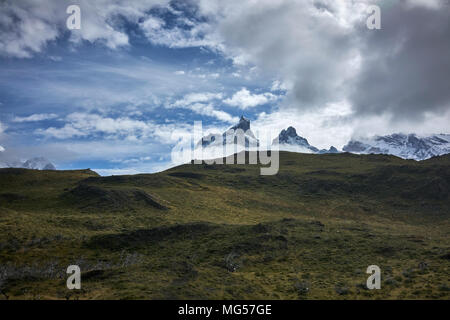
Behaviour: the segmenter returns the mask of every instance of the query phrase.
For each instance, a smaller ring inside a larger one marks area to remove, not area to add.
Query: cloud
[[[177,71],[175,71],[174,74],[179,75],[184,75],[185,73],[185,71],[181,70]]]
[[[349,96],[357,115],[363,117],[369,114],[387,113],[393,116],[392,120],[407,119],[421,124],[428,113],[443,115],[450,107],[450,75],[448,71],[450,67],[450,26],[448,22],[450,14],[450,4],[439,6],[440,1],[421,1],[409,1],[409,5],[399,2],[382,11],[382,29],[375,32],[363,29],[358,31],[365,40],[365,46],[361,48],[362,61],[360,70],[352,83],[352,88]]]
[[[287,89],[287,85],[282,82],[278,80],[276,80],[272,82],[271,91],[286,91]]]
[[[68,31],[66,27],[66,20],[69,16],[66,12],[66,8],[74,2],[66,0],[47,0],[44,5],[33,0],[6,0],[0,2],[0,54],[20,58],[31,58],[33,54],[41,52],[50,41],[55,41]],[[107,0],[90,1],[86,0],[81,0],[77,2],[81,10],[81,29],[70,31],[71,42],[77,43],[88,41],[92,43],[100,43],[112,49],[128,45],[129,41],[127,33],[122,30],[116,18],[120,15],[130,21],[138,23],[139,19],[145,19],[149,10],[157,6],[168,6],[169,0],[138,0],[130,1],[120,0],[112,2]]]
[[[83,137],[103,134],[112,137],[146,136],[151,129],[151,124],[138,120],[134,120],[127,117],[114,118],[106,117],[97,114],[77,113],[72,113],[65,118],[66,124],[60,128],[50,127],[46,129],[37,129],[35,133],[42,135],[59,139],[66,139],[76,137]]]
[[[63,60],[62,57],[58,56],[48,56],[48,57],[51,61],[58,62],[62,61]]]
[[[446,0],[407,0],[406,4],[410,7],[421,6],[427,8],[434,9],[438,9],[442,7],[445,3]]]
[[[328,103],[340,101],[346,97],[346,83],[355,75],[358,65],[359,51],[355,49],[360,39],[354,37],[353,25],[357,22],[362,24],[365,13],[365,6],[357,2],[345,1],[298,1],[280,0],[274,1],[264,0],[255,2],[233,0],[224,2],[223,1],[199,1],[200,12],[216,23],[214,38],[223,43],[224,53],[240,64],[255,64],[262,74],[278,78],[288,90],[285,105],[294,106],[299,110],[316,109],[322,107]]]
[[[127,141],[127,143],[140,143],[156,139],[158,144],[164,145],[176,142],[180,138],[191,132],[192,130],[190,125],[181,123],[175,123],[159,124],[152,121],[148,121],[132,119],[128,117],[110,117],[97,114],[77,112],[69,114],[64,120],[65,124],[61,127],[51,127],[44,129],[40,128],[35,130],[35,134],[59,140],[65,140],[77,138],[95,138],[101,141]]]
[[[163,20],[161,18],[150,15],[146,17],[147,18],[138,24],[144,33],[149,41],[158,45],[163,45],[172,48],[201,47],[207,47],[220,51],[221,43],[215,39],[215,35],[213,30],[214,25],[207,22],[203,22],[198,19],[190,19],[185,15],[181,15],[168,24]],[[165,13],[171,12],[171,7],[165,7]]]
[[[419,135],[427,135],[448,132],[448,123],[450,123],[450,110],[438,115],[431,113],[424,116],[423,123],[419,126],[413,122],[400,119],[396,121],[395,126],[392,125],[392,115],[384,114],[374,114],[363,117],[354,117],[351,105],[348,101],[343,101],[336,103],[332,103],[319,110],[311,110],[300,113],[295,109],[281,108],[271,113],[260,113],[251,124],[253,132],[259,131],[263,133],[268,130],[271,132],[279,132],[287,127],[292,126],[297,129],[297,133],[307,139],[310,144],[320,149],[326,148],[327,149],[332,145],[340,149],[352,138],[362,138],[371,137],[375,135],[386,135],[394,133],[415,133]],[[260,140],[264,144],[264,134],[262,134]]]
[[[214,100],[222,99],[223,95],[222,93],[215,93],[203,92],[201,93],[191,93],[186,95],[181,99],[178,100],[174,102],[171,106],[178,107],[184,107],[194,103],[202,102],[206,102]]]
[[[333,1],[329,0],[303,1],[275,0],[241,1],[198,0],[199,13],[207,17],[213,25],[214,36],[208,37],[219,42],[225,56],[230,57],[237,64],[256,65],[261,73],[281,81],[287,94],[280,107],[302,115],[317,111],[319,120],[321,111],[329,105],[347,101],[353,112],[349,115],[358,131],[362,129],[358,124],[377,117],[381,132],[386,129],[409,128],[413,131],[428,130],[430,126],[423,122],[441,117],[445,118],[450,107],[450,76],[448,72],[450,49],[450,30],[448,22],[450,7],[448,1],[435,0],[377,1]],[[366,9],[369,4],[381,5],[381,30],[368,30],[366,26],[367,14]]]
[[[24,122],[31,122],[47,120],[53,119],[57,117],[57,115],[55,114],[35,114],[25,117],[16,117],[11,121],[19,123]]]
[[[220,110],[216,110],[211,104],[193,103],[195,104],[188,105],[187,108],[193,111],[198,114],[212,117],[224,122],[233,123],[238,122],[239,118],[231,116],[229,113]]]
[[[325,107],[319,110],[310,110],[306,112],[300,113],[295,109],[282,108],[270,113],[261,112],[251,124],[253,132],[261,131],[261,142],[263,145],[267,143],[264,132],[274,132],[277,136],[283,129],[287,129],[290,125],[296,128],[298,134],[307,139],[310,144],[320,149],[324,148],[328,149],[331,145],[340,148],[348,142],[354,133],[353,128],[353,123],[349,122],[349,116],[351,113],[351,107],[346,101],[340,101],[342,102],[329,104]],[[276,138],[271,136],[270,139]]]
[[[245,88],[243,88],[237,92],[230,98],[224,100],[223,102],[228,105],[237,107],[241,109],[245,109],[269,103],[275,101],[278,97],[271,93],[255,94],[250,93],[250,91]]]
[[[6,129],[6,128],[0,121],[0,141],[1,143],[3,139],[4,141],[4,134],[3,134]],[[4,147],[0,145],[0,152],[4,152],[5,150],[5,148]]]
[[[188,109],[200,115],[212,117],[224,122],[233,123],[238,121],[238,118],[233,116],[226,112],[221,110],[217,110],[211,102],[220,100],[224,97],[222,93],[214,93],[204,92],[202,93],[191,93],[186,95],[182,98],[176,101],[168,106],[170,108],[174,107]]]
[[[56,8],[53,4],[45,10],[42,6],[34,1],[2,1],[0,4],[0,54],[8,56],[23,58],[27,58],[31,57],[33,53],[41,52],[46,43],[56,39],[59,32],[57,24],[50,23],[56,19]]]
[[[450,109],[449,75],[447,69],[450,50],[448,19],[450,8],[446,0],[364,1],[342,1],[322,0],[308,1],[274,0],[247,1],[194,0],[184,5],[166,0],[127,1],[119,0],[112,2],[105,0],[94,1],[80,0],[83,20],[81,30],[71,32],[71,41],[78,43],[85,41],[102,44],[112,49],[129,45],[128,36],[120,21],[119,16],[138,26],[150,42],[174,48],[195,47],[207,47],[241,65],[248,64],[256,65],[263,75],[279,79],[282,88],[274,83],[273,90],[282,89],[287,93],[282,105],[303,112],[323,108],[328,104],[348,99],[355,111],[355,117],[382,112],[393,115],[393,120],[404,116],[417,123],[429,112],[438,114]],[[31,0],[5,0],[0,3],[0,55],[26,58],[43,51],[48,42],[57,40],[65,31],[66,8],[70,1],[49,0],[44,7]],[[245,109],[260,104],[271,96],[254,95],[242,90],[226,102]],[[366,29],[367,4],[380,4],[382,11],[382,30],[370,30]],[[220,73],[211,73],[210,77],[217,78]],[[149,10],[158,7],[158,14]]]

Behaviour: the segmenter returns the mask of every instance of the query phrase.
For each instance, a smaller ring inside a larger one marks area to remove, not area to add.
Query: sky
[[[220,133],[236,123],[242,114],[250,120],[252,130],[278,132],[291,125],[316,148],[343,147],[350,139],[401,132],[418,134],[449,133],[450,113],[450,0],[381,0],[377,1],[289,0],[189,0],[179,1],[157,0],[78,0],[2,0],[0,4],[0,159],[23,160],[37,156],[45,156],[60,169],[91,168],[104,175],[161,171],[175,165],[170,152],[179,142],[192,134],[194,121],[202,121],[204,133]],[[81,30],[67,29],[67,6],[77,4],[81,11]],[[367,11],[370,5],[378,5],[381,11],[381,29],[368,29],[366,22],[371,13]]]

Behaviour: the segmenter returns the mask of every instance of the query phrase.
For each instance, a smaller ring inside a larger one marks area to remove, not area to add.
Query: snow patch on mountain
[[[315,147],[310,145],[306,139],[298,135],[294,127],[291,126],[286,129],[282,130],[277,138],[273,140],[272,145],[279,145],[280,150],[291,151],[306,153],[317,153],[319,150]]]
[[[323,149],[318,152],[320,154],[332,153],[334,154],[339,153],[339,150],[337,149],[333,146],[332,146],[327,150],[328,149]]]
[[[437,134],[429,136],[420,137],[415,134],[404,134],[398,133],[396,134],[381,136],[377,136],[370,138],[355,140],[351,140],[347,145],[343,147],[343,150],[347,152],[362,154],[391,154],[406,159],[425,160],[435,156],[438,156],[450,153],[450,134]]]
[[[241,115],[239,123],[227,130],[221,134],[216,133],[210,134],[204,137],[198,142],[197,146],[202,146],[203,148],[210,147],[220,147],[232,144],[244,147],[246,149],[259,147],[259,141],[251,130],[250,127],[250,121]]]
[[[318,153],[322,154],[327,153],[339,153],[339,151],[332,145],[329,150],[325,149],[320,150],[314,146],[310,145],[307,139],[303,137],[298,135],[296,129],[291,126],[286,129],[282,130],[277,138],[273,140],[272,145],[277,145],[280,150],[287,151],[303,153]]]
[[[22,162],[18,160],[1,161],[0,164],[0,168],[23,168],[27,169],[44,170],[56,170],[56,167],[47,159],[43,157],[36,157]]]

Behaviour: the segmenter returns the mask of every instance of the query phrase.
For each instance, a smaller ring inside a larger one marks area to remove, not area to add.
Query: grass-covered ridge
[[[89,170],[65,171],[39,171],[20,169],[0,169],[0,298],[53,299],[78,298],[151,299],[190,298],[203,299],[310,299],[359,298],[448,299],[450,295],[449,271],[450,261],[449,216],[450,156],[444,156],[420,162],[404,160],[392,156],[340,154],[312,155],[280,152],[280,172],[274,176],[261,176],[257,165],[184,165],[156,174],[102,177]],[[83,272],[81,291],[68,291],[65,286],[65,268],[71,264],[79,264]],[[382,290],[372,291],[365,289],[366,267],[372,264],[380,265],[382,272]]]

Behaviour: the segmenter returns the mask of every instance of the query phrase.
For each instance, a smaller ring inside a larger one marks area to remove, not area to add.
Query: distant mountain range
[[[346,144],[343,148],[343,152],[359,154],[390,154],[405,159],[411,159],[419,161],[450,153],[450,134],[438,134],[421,137],[415,134],[391,134],[393,135],[379,136],[357,140],[353,139]],[[242,116],[237,124],[221,134],[210,134],[204,137],[198,142],[197,147],[202,146],[206,149],[213,147],[218,147],[232,144],[247,149],[259,147],[260,143],[250,128],[250,121]],[[326,153],[339,153],[340,151],[332,145],[329,149],[319,149],[314,146],[310,145],[307,139],[299,135],[294,127],[290,126],[280,132],[278,139],[273,140],[272,145],[277,145],[279,150],[303,153],[325,154]],[[22,168],[40,170],[56,170],[56,167],[47,159],[43,157],[36,157],[22,162],[17,160],[11,161],[0,160],[0,168]]]
[[[352,140],[343,147],[343,151],[358,154],[388,154],[397,156],[404,159],[425,160],[432,157],[450,153],[450,134],[438,134],[424,137],[420,137],[414,134],[393,134],[384,136],[376,136],[372,138],[357,140]],[[259,146],[259,141],[250,129],[250,121],[242,116],[239,123],[229,129],[222,134],[211,134],[202,138],[198,145],[205,147],[216,146],[228,144],[236,144],[246,148]],[[318,154],[331,153],[339,153],[340,151],[332,145],[329,149],[319,149],[314,146],[310,145],[307,139],[298,135],[296,129],[291,126],[280,132],[278,139],[273,140],[272,145],[277,145],[280,150],[304,153],[314,153]],[[234,131],[241,128],[244,133]]]
[[[30,159],[23,162],[19,161],[4,162],[0,161],[0,168],[23,168],[27,169],[44,170],[56,170],[56,167],[47,159],[43,157],[37,157]]]
[[[440,134],[423,137],[420,137],[414,134],[391,134],[393,135],[377,136],[369,139],[359,140],[351,140],[348,144],[343,147],[343,151],[353,153],[368,154],[372,153],[377,154],[391,154],[405,159],[424,160],[428,159],[432,157],[450,153],[450,134]]]

